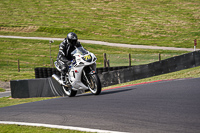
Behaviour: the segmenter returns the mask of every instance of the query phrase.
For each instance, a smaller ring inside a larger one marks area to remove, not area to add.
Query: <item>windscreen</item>
[[[73,51],[71,53],[72,56],[77,53],[83,55],[88,54],[88,51],[86,50],[82,47],[79,47],[77,48]]]

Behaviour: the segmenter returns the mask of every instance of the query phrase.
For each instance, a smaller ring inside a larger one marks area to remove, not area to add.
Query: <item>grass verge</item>
[[[54,98],[58,98],[56,97],[44,97],[30,98],[16,98],[6,97],[2,97],[4,98],[0,98],[0,108],[3,107],[15,105],[26,103],[39,101],[44,100],[53,99]]]
[[[0,124],[0,128],[2,133],[88,133],[86,132],[72,130],[60,129],[51,128],[41,127],[26,126],[16,125]]]

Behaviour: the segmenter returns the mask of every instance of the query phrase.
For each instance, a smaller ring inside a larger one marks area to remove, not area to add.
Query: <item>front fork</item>
[[[83,74],[88,84],[90,85],[90,83],[85,72],[85,70],[83,70]]]
[[[91,86],[91,84],[88,78],[84,69],[83,70],[83,74],[89,86]],[[95,69],[94,71],[93,68],[90,66],[89,65],[90,70],[89,75],[92,75],[96,73]]]

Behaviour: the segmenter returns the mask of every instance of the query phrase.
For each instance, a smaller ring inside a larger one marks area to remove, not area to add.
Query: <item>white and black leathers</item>
[[[61,73],[66,73],[68,70],[70,63],[71,65],[71,60],[73,60],[73,58],[71,54],[71,52],[75,50],[77,46],[78,47],[82,47],[82,46],[78,40],[75,46],[73,45],[74,46],[70,45],[70,44],[67,39],[63,39],[65,40],[59,45],[59,50],[58,54],[57,59],[58,64],[61,70]]]

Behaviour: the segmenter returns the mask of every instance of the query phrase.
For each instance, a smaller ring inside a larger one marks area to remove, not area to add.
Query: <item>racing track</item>
[[[12,121],[21,122],[40,123],[71,126],[115,131],[128,132],[140,132],[145,133],[149,132],[184,133],[199,133],[200,129],[200,78],[195,78],[193,79],[186,79],[166,81],[120,88],[103,91],[101,95],[97,96],[89,94],[79,95],[73,98],[64,97],[48,100],[1,108],[0,109],[0,121]]]

